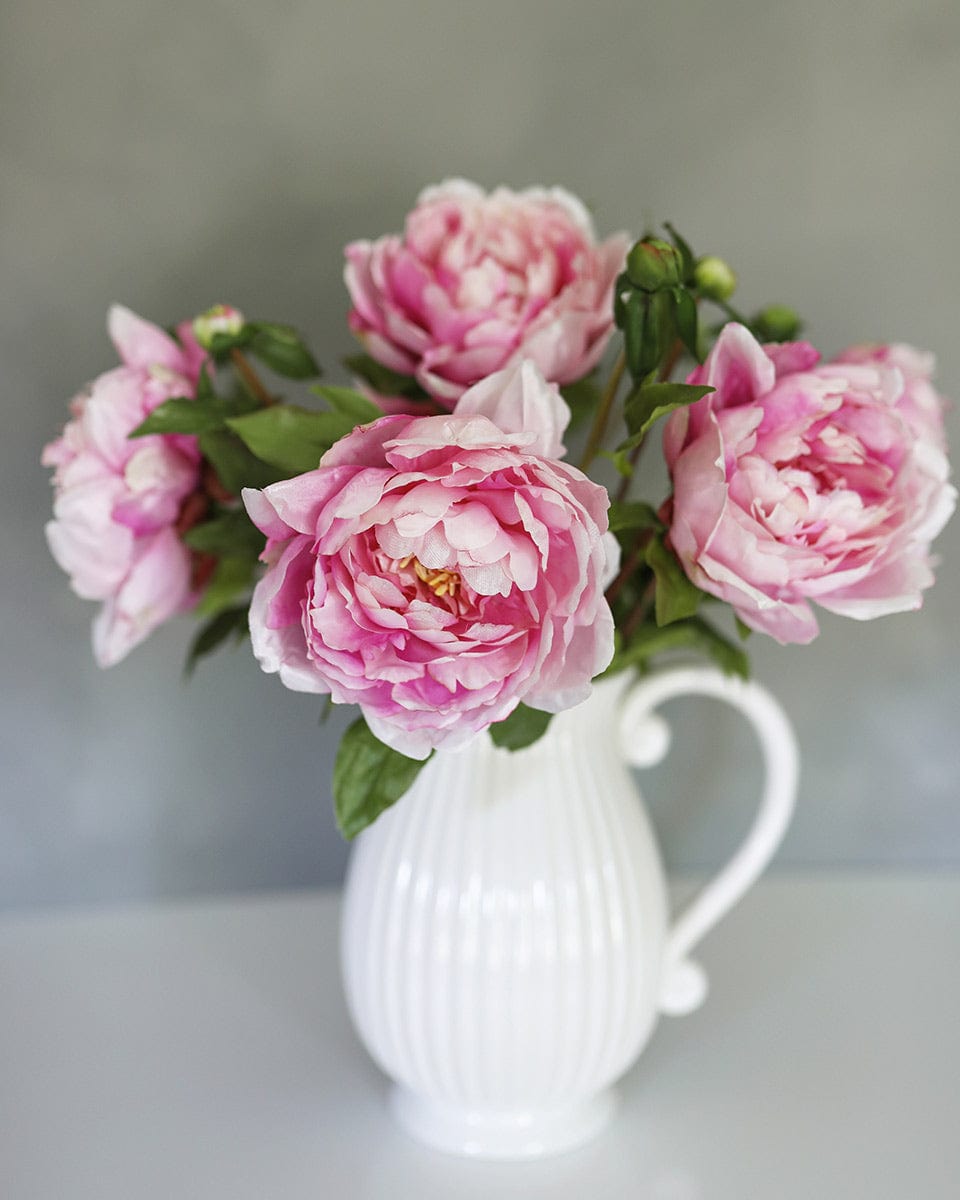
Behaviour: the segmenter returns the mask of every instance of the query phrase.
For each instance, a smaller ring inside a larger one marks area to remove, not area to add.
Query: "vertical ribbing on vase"
[[[575,1051],[570,1054],[568,1082],[564,1090],[579,1095],[591,1091],[589,1075],[593,1068],[590,1053],[601,1016],[599,1012],[599,979],[597,970],[606,949],[601,914],[597,905],[596,846],[591,842],[590,815],[597,803],[597,783],[592,772],[586,771],[584,758],[569,741],[566,748],[572,786],[568,788],[571,832],[576,854],[576,877],[580,915],[580,951],[581,969],[573,977],[579,981],[579,1003],[581,1010]]]
[[[419,790],[412,796],[406,812],[397,812],[398,821],[402,819],[402,835],[394,844],[396,859],[390,866],[390,874],[397,882],[390,909],[383,926],[384,936],[382,954],[386,1028],[392,1055],[404,1081],[419,1080],[416,1069],[417,1055],[405,988],[411,972],[409,957],[409,931],[415,918],[413,893],[420,876],[420,860],[417,850],[421,830],[430,806],[430,794]]]
[[[351,1005],[362,1039],[387,1072],[422,1096],[465,1109],[493,1111],[567,1104],[604,1086],[629,1065],[629,1053],[645,1037],[652,1015],[651,927],[656,945],[663,904],[660,873],[647,826],[625,770],[608,750],[609,713],[562,726],[536,746],[512,756],[483,741],[458,754],[438,754],[420,775],[411,793],[366,831],[354,852],[345,911],[345,968]]]
[[[421,815],[420,829],[413,837],[409,850],[413,865],[413,887],[409,896],[409,931],[402,992],[406,1027],[409,1031],[411,1066],[427,1091],[435,1095],[439,1091],[431,1045],[435,1033],[427,1019],[428,997],[433,991],[432,932],[439,858],[436,852],[440,831],[447,815],[443,789],[434,788],[427,794],[421,794],[418,799]]]
[[[636,1020],[638,981],[643,968],[640,956],[642,920],[635,883],[637,865],[630,861],[628,853],[632,840],[627,837],[620,805],[616,804],[612,790],[604,798],[603,803],[612,875],[609,885],[615,895],[619,925],[619,944],[612,947],[613,957],[620,967],[617,1008],[611,1012],[607,1046],[602,1071],[604,1078],[615,1078],[628,1041],[628,1029]]]
[[[457,867],[461,853],[464,805],[453,796],[450,803],[441,804],[435,816],[438,828],[434,860],[435,890],[431,929],[432,934],[426,974],[425,1026],[429,1033],[428,1039],[436,1094],[453,1103],[459,1102],[461,1093],[456,1081],[454,1026],[455,1021],[458,974],[453,956],[456,944],[456,907],[459,897],[454,895],[452,881],[459,877]],[[441,796],[450,797],[449,787],[438,788]]]
[[[578,1056],[583,1025],[580,1012],[580,981],[582,977],[584,930],[579,881],[580,861],[571,809],[580,801],[576,798],[577,780],[568,746],[562,742],[550,760],[550,776],[558,781],[550,790],[555,803],[558,856],[554,885],[558,899],[558,924],[560,936],[560,951],[557,962],[557,993],[560,1018],[556,1032],[555,1065],[550,1088],[550,1102],[556,1104],[568,1089],[572,1063]]]
[[[478,829],[476,805],[490,786],[488,755],[484,755],[477,761],[472,761],[470,778],[463,783],[470,791],[469,806],[465,811],[465,834],[468,851],[466,856],[467,870],[460,898],[464,937],[459,958],[460,1010],[458,1016],[458,1054],[463,1085],[462,1096],[467,1107],[478,1107],[482,1093],[481,1050],[479,1039],[481,1018],[478,981],[482,972],[483,884],[485,849],[483,831]]]
[[[606,1080],[602,1077],[610,1018],[619,998],[619,983],[616,967],[617,957],[613,943],[613,920],[606,880],[609,846],[604,830],[606,817],[605,796],[609,791],[610,781],[580,769],[581,787],[590,791],[581,793],[580,815],[589,838],[592,864],[591,887],[596,922],[590,948],[593,968],[590,972],[590,1016],[586,1024],[593,1034],[586,1047],[577,1089],[584,1094],[597,1090]]]

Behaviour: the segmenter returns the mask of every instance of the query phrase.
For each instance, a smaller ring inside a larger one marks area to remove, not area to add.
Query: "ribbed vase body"
[[[421,1138],[460,1152],[512,1156],[536,1154],[584,1139],[605,1116],[609,1085],[629,1067],[645,1042],[655,1020],[666,924],[665,886],[658,851],[619,744],[619,680],[599,685],[587,703],[554,718],[545,737],[531,747],[511,754],[482,737],[460,752],[435,754],[408,795],[361,834],[353,852],[345,896],[341,939],[347,1001],[359,1035],[377,1064],[400,1086],[394,1101],[402,1121]]]

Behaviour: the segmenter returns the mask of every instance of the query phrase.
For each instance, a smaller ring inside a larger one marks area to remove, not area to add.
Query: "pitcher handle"
[[[724,700],[746,715],[759,737],[765,766],[765,780],[758,813],[740,848],[711,882],[704,886],[674,920],[665,944],[659,1005],[663,1012],[675,1015],[691,1012],[701,1004],[707,992],[707,978],[701,966],[687,957],[690,950],[724,916],[758,878],[771,859],[782,840],[793,810],[798,778],[798,752],[792,728],[779,703],[759,684],[726,674],[713,667],[690,666],[673,669],[644,678],[627,693],[620,719],[620,739],[624,755],[634,766],[651,766],[666,754],[669,744],[669,726],[653,712],[664,700],[692,693]]]

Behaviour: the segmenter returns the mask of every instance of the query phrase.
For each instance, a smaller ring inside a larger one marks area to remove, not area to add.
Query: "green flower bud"
[[[206,350],[211,350],[215,339],[219,337],[236,337],[242,330],[246,321],[242,314],[234,307],[223,304],[216,304],[193,320],[193,332],[200,346]]]
[[[734,293],[737,286],[737,276],[727,262],[718,256],[710,255],[699,258],[695,266],[693,282],[703,297],[711,301],[726,302]]]
[[[782,342],[795,340],[802,329],[802,322],[796,312],[787,306],[774,304],[760,311],[752,320],[752,326],[759,340],[773,342]]]
[[[682,281],[682,258],[679,252],[673,245],[659,238],[647,238],[636,243],[629,251],[626,264],[626,272],[631,284],[644,291],[651,292],[672,288]]]

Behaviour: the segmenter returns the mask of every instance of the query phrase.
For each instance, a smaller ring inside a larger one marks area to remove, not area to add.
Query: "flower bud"
[[[795,340],[802,329],[802,323],[796,312],[787,306],[774,304],[762,310],[753,318],[752,325],[757,338],[762,342],[782,342]]]
[[[718,256],[710,255],[701,258],[697,261],[694,272],[694,282],[701,295],[706,299],[723,303],[730,299],[737,287],[737,276],[727,262]]]
[[[681,255],[673,245],[659,238],[647,238],[636,243],[629,251],[626,263],[626,272],[632,284],[643,291],[653,292],[674,287],[682,281],[683,268]]]
[[[220,336],[235,337],[242,331],[246,319],[239,310],[227,304],[217,304],[195,318],[192,325],[194,335],[202,348],[211,351],[215,339]]]

